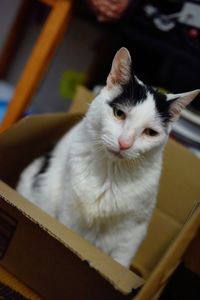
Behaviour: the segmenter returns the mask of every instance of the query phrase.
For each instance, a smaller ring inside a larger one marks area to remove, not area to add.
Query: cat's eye
[[[159,133],[156,131],[150,128],[145,128],[147,129],[144,129],[143,133],[146,135],[151,136],[157,136]]]
[[[120,120],[124,120],[126,117],[125,113],[121,110],[119,109],[115,106],[113,108],[113,113],[116,118]]]

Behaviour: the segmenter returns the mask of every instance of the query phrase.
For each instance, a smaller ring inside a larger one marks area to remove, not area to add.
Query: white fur
[[[50,165],[46,173],[40,175],[40,187],[33,188],[33,180],[41,166],[43,158],[37,159],[25,169],[21,176],[17,189],[23,195],[60,221],[74,230],[126,267],[130,265],[132,259],[145,236],[150,218],[156,202],[157,189],[160,176],[162,157],[162,152],[167,136],[155,111],[155,105],[150,93],[147,100],[127,112],[128,118],[122,122],[113,116],[112,108],[106,103],[120,92],[120,86],[109,90],[105,87],[92,103],[85,118],[60,140],[54,150]],[[121,135],[127,138],[134,133],[134,142],[132,147],[122,153],[123,159],[115,156],[109,150],[119,151],[118,139]],[[145,127],[152,127],[159,131],[159,136],[149,137],[141,134]]]

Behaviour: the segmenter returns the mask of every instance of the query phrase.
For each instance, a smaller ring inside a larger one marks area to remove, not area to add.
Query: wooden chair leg
[[[29,288],[13,275],[1,266],[0,267],[0,282],[5,285],[9,287],[14,290],[14,291],[23,295],[26,299],[37,300],[42,300],[42,298]],[[7,299],[2,296],[1,295],[0,299]]]
[[[17,85],[13,96],[7,110],[3,121],[0,127],[0,132],[4,131],[20,118],[22,114],[26,109],[40,82],[51,61],[53,55],[64,33],[69,19],[71,6],[71,1],[57,1],[53,7],[49,15],[42,31],[34,47],[26,65],[25,66]]]
[[[26,0],[22,0],[21,2],[15,18],[12,25],[9,33],[4,46],[0,54],[0,78],[4,78],[12,62],[14,54],[22,34],[24,32],[25,24],[28,18],[30,9],[30,2]]]

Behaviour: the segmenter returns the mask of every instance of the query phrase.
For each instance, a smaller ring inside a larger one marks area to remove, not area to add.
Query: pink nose
[[[130,148],[132,148],[130,147],[134,144],[133,143],[132,141],[125,141],[120,138],[119,137],[118,141],[120,148],[120,150],[126,150]]]

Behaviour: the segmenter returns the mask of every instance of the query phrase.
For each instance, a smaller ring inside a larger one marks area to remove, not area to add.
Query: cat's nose
[[[120,149],[121,150],[126,150],[130,148],[131,148],[131,147],[133,144],[133,140],[132,139],[128,140],[124,140],[121,138],[119,138],[118,141]]]

